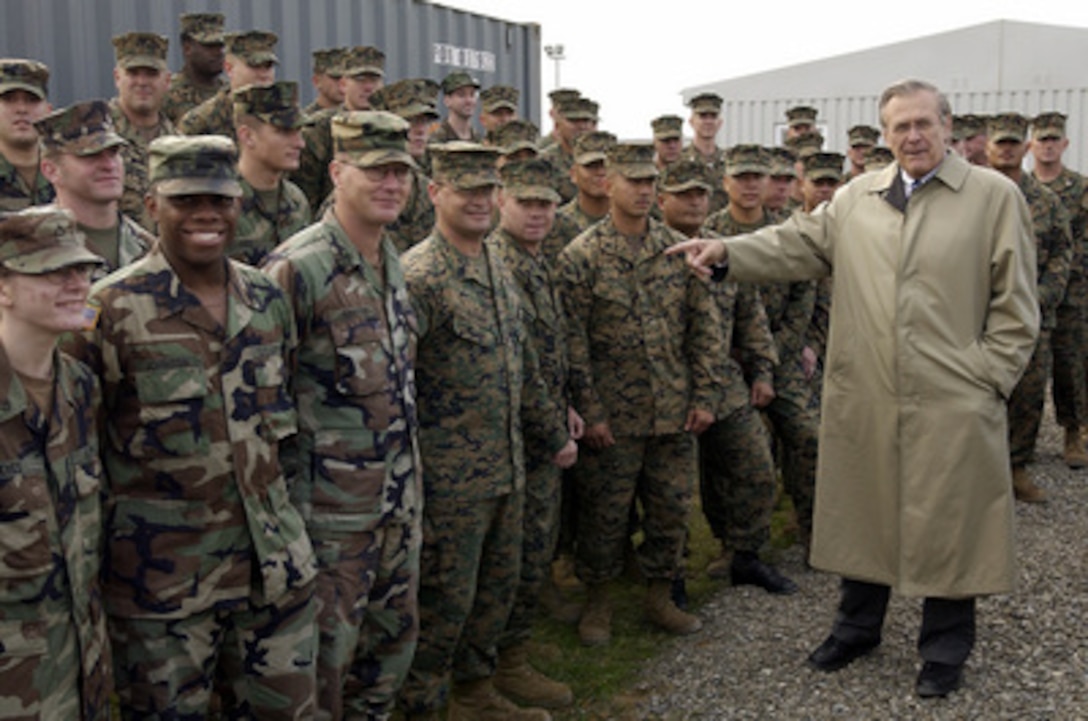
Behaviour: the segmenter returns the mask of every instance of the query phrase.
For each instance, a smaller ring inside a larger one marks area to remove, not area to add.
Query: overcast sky
[[[916,0],[900,3],[852,0],[756,0],[725,2],[718,0],[666,0],[662,2],[614,2],[610,0],[435,0],[441,4],[512,21],[539,23],[542,27],[542,45],[563,44],[566,56],[559,68],[561,86],[577,88],[600,103],[601,127],[624,137],[648,136],[650,118],[667,113],[687,114],[678,94],[684,88],[1001,19],[1088,28],[1088,3],[1083,0]],[[545,57],[542,67],[542,89],[545,94],[555,87],[555,63]],[[549,120],[544,121],[543,133],[550,130]]]

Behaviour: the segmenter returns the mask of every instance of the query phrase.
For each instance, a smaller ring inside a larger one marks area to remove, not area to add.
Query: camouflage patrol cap
[[[842,180],[845,156],[839,153],[831,152],[817,152],[807,156],[803,159],[804,171],[804,177],[811,180],[832,179],[838,182]]]
[[[618,141],[614,134],[604,131],[591,131],[578,135],[575,139],[573,145],[573,156],[575,163],[583,166],[595,162],[607,159],[608,152]]]
[[[786,115],[789,127],[793,127],[799,125],[811,125],[815,124],[818,111],[815,107],[801,105],[792,107],[786,110]]]
[[[312,51],[312,74],[317,75],[326,75],[330,77],[339,77],[342,70],[341,60],[345,52],[345,48],[326,48]]]
[[[425,78],[414,78],[401,80],[376,90],[369,98],[372,109],[388,111],[408,120],[421,116],[437,119],[440,115],[437,109],[437,98],[439,86],[435,81]]]
[[[126,144],[126,140],[116,133],[107,101],[93,100],[77,103],[50,113],[39,120],[35,124],[43,148],[48,151],[64,152],[79,156],[87,156],[96,154],[108,148]]]
[[[773,177],[782,177],[789,176],[795,178],[797,177],[796,166],[797,156],[793,151],[788,148],[782,147],[774,147],[772,148],[763,148],[768,155],[769,159],[769,174]]]
[[[865,150],[864,157],[864,167],[866,172],[878,170],[888,166],[894,162],[894,154],[890,149],[884,146],[873,146]]]
[[[820,152],[822,149],[824,141],[823,135],[816,131],[807,131],[791,138],[785,140],[786,146],[795,152],[801,160],[813,153]]]
[[[49,69],[45,64],[29,59],[7,58],[0,60],[0,96],[15,90],[24,90],[43,100],[46,98],[49,75]]]
[[[1033,118],[1032,123],[1032,136],[1036,139],[1042,140],[1051,139],[1060,139],[1064,138],[1066,133],[1065,129],[1067,116],[1065,114],[1055,111],[1041,113]]]
[[[481,108],[486,112],[493,112],[499,109],[505,108],[516,112],[518,108],[518,104],[520,93],[518,89],[514,87],[505,85],[495,85],[481,91],[480,97]]]
[[[880,136],[880,132],[877,128],[867,125],[855,125],[848,130],[848,140],[850,147],[867,146],[874,146],[878,141]]]
[[[181,38],[189,38],[201,44],[208,45],[215,45],[224,44],[225,40],[224,29],[225,19],[222,13],[187,13],[180,16]]]
[[[166,60],[168,45],[168,39],[164,36],[155,33],[145,32],[131,32],[111,38],[115,51],[116,65],[122,69],[141,68],[150,68],[161,71],[168,70]]]
[[[149,145],[149,183],[157,193],[167,196],[208,194],[240,198],[242,191],[235,166],[237,159],[236,147],[233,141],[221,135],[196,135],[192,136],[162,136],[153,140]]]
[[[1008,140],[1023,143],[1027,138],[1029,119],[1021,114],[1013,112],[995,114],[988,119],[987,128],[989,139],[994,142]]]
[[[617,142],[607,152],[606,164],[609,169],[629,179],[637,179],[656,178],[660,173],[654,163],[655,150],[652,143],[642,142],[633,142],[621,143]]]
[[[355,77],[363,75],[373,75],[384,77],[384,69],[386,57],[384,52],[378,48],[371,46],[355,46],[346,51],[342,61],[344,77]]]
[[[730,176],[736,176],[744,174],[753,174],[766,175],[770,174],[770,159],[762,146],[755,144],[739,144],[729,148],[726,152],[725,163],[725,173]]]
[[[556,88],[549,92],[548,96],[553,106],[557,106],[563,102],[568,100],[572,100],[581,97],[581,93],[579,90],[570,88]]]
[[[0,213],[0,265],[13,272],[31,275],[37,275],[51,272],[75,265],[102,265],[106,261],[86,248],[84,235],[79,231],[74,217],[71,212],[53,205],[30,207],[19,211]]]
[[[444,94],[450,94],[463,87],[472,87],[478,90],[481,86],[479,81],[466,71],[457,70],[452,72],[445,76],[441,82],[441,88]]]
[[[407,136],[410,125],[406,120],[390,112],[372,111],[345,111],[336,113],[331,119],[331,134],[335,153],[346,155],[352,165],[363,168],[397,163],[416,168],[416,164],[409,153]]]
[[[583,96],[564,100],[560,103],[557,109],[559,115],[568,120],[588,120],[597,121],[599,104]]]
[[[953,115],[951,125],[951,137],[953,142],[958,142],[964,140],[964,128],[963,117],[959,115]]]
[[[724,99],[718,94],[711,92],[705,92],[696,95],[689,100],[688,104],[694,113],[710,113],[719,114]]]
[[[515,119],[493,130],[488,131],[486,141],[487,145],[498,148],[503,155],[509,155],[524,150],[531,150],[535,155],[539,150],[539,128],[530,121],[522,119]]]
[[[682,137],[682,130],[683,120],[680,116],[674,115],[665,115],[654,118],[651,122],[654,140],[662,140],[677,139]]]
[[[304,117],[299,106],[299,92],[298,83],[293,81],[278,81],[268,85],[247,85],[232,92],[233,109],[235,116],[249,115],[278,128],[291,130],[299,128],[304,124]]]
[[[709,169],[704,162],[692,159],[683,159],[668,166],[662,175],[659,187],[662,192],[679,193],[696,188],[701,188],[708,192],[712,190],[715,184],[710,175]]]
[[[437,182],[447,184],[459,190],[470,190],[502,184],[496,166],[499,153],[497,149],[466,141],[454,141],[430,147],[429,151],[432,156],[432,177]]]
[[[278,41],[278,37],[274,32],[255,30],[251,30],[244,32],[230,33],[225,36],[226,46],[226,52],[242,59],[250,66],[256,66],[280,62],[273,51]]]
[[[546,160],[537,158],[505,163],[500,171],[504,194],[520,199],[544,200],[553,203],[559,203],[561,198],[553,187],[555,172],[554,166]]]
[[[983,135],[987,133],[987,116],[976,114],[966,114],[960,116],[963,133],[963,139],[969,139],[979,135]]]

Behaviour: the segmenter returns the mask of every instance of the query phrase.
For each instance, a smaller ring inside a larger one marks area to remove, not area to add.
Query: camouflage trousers
[[[1088,285],[1088,281],[1078,274],[1075,288],[1072,275],[1065,302],[1058,306],[1056,326],[1052,332],[1050,344],[1052,356],[1052,393],[1057,421],[1063,428],[1074,429],[1088,425],[1088,370],[1088,314],[1083,297],[1088,291],[1079,287]]]
[[[644,540],[638,550],[640,563],[647,580],[673,579],[682,571],[684,547],[691,504],[695,462],[694,439],[689,433],[654,436],[619,436],[613,446],[599,451],[586,448],[575,467],[579,488],[579,513],[576,555],[576,574],[588,584],[604,583],[619,576],[623,568],[624,551],[629,537],[629,516],[633,501],[637,496],[643,512],[642,525]]]
[[[714,535],[727,549],[757,553],[770,538],[770,524],[776,488],[776,476],[769,436],[757,410],[747,405],[711,425],[698,439],[702,510]]]
[[[180,619],[159,620],[109,617],[109,627],[113,650],[116,684],[123,719],[195,721],[208,718],[213,684],[219,678],[226,685],[221,687],[224,717],[281,720],[309,719],[315,717],[315,664],[316,640],[313,583],[291,591],[274,604],[259,606],[249,602],[233,610],[208,610]]]
[[[810,404],[807,392],[802,399],[795,400],[793,395],[779,395],[762,411],[770,423],[781,451],[783,487],[792,500],[801,534],[806,538],[811,537],[816,465],[818,450],[818,435],[819,415]]]
[[[1051,364],[1049,334],[1050,330],[1041,330],[1036,348],[1023,375],[1011,394],[1007,406],[1009,442],[1011,465],[1015,467],[1029,464],[1034,458],[1034,451],[1043,413],[1048,372]]]
[[[505,631],[499,641],[499,648],[508,648],[529,640],[536,617],[541,589],[549,574],[558,541],[559,524],[561,473],[549,458],[526,452],[526,477],[521,568],[520,580]]]
[[[420,634],[415,657],[397,702],[407,713],[421,713],[442,708],[448,701],[451,680],[459,684],[493,676],[497,660],[497,646],[510,614],[520,578],[524,497],[521,491],[489,499],[469,501],[427,499],[425,503],[419,591]]]
[[[342,719],[384,719],[392,713],[397,693],[407,675],[416,647],[419,629],[418,598],[419,572],[422,531],[419,521],[409,523],[385,521],[372,530],[343,533],[318,532],[310,534],[319,565],[315,591],[319,638],[317,660],[318,705],[322,717],[338,721]]]

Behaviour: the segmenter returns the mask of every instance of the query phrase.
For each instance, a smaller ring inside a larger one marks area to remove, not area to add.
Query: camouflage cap
[[[481,91],[479,98],[480,98],[481,108],[486,112],[493,112],[499,109],[505,108],[516,112],[518,108],[518,103],[520,95],[520,91],[515,87],[504,85],[495,85]]]
[[[499,154],[497,149],[466,141],[454,141],[430,147],[429,152],[432,156],[432,177],[437,182],[447,184],[458,190],[470,190],[492,186],[500,185],[501,181],[496,167]]]
[[[771,169],[770,158],[762,146],[755,144],[739,144],[731,147],[726,151],[725,164],[725,173],[730,176],[736,176],[744,174],[750,174],[769,175]]]
[[[796,168],[797,156],[793,151],[785,147],[764,148],[769,158],[769,174],[773,177],[783,177],[788,176],[796,178],[797,174]]]
[[[789,127],[793,127],[799,125],[811,125],[815,124],[818,113],[816,108],[802,105],[792,107],[786,110],[786,115]]]
[[[378,48],[371,46],[355,46],[345,51],[342,64],[343,64],[343,77],[355,77],[363,75],[373,75],[384,77],[384,69],[386,57],[384,52]]]
[[[892,151],[888,148],[884,146],[873,146],[866,149],[864,155],[864,167],[866,172],[882,169],[893,163],[895,159]]]
[[[963,117],[959,115],[953,115],[951,125],[951,137],[953,142],[958,142],[964,140],[964,128]]]
[[[70,153],[79,156],[87,156],[96,154],[108,148],[126,144],[126,140],[115,131],[108,103],[102,100],[92,100],[74,104],[46,115],[35,123],[43,149],[50,151]]]
[[[443,93],[450,94],[463,87],[472,87],[478,90],[481,86],[479,81],[466,71],[458,70],[452,72],[445,76],[441,82],[441,88]]]
[[[674,115],[665,115],[654,118],[651,122],[654,140],[660,140],[677,139],[682,137],[682,132],[683,120],[680,116]]]
[[[247,85],[232,92],[233,109],[235,116],[249,115],[278,128],[291,130],[299,128],[304,124],[304,117],[299,106],[299,92],[298,83],[293,81],[278,81],[268,85]]]
[[[224,27],[226,17],[221,13],[187,13],[180,16],[181,38],[189,38],[203,45],[216,45],[225,43]]]
[[[149,183],[157,193],[168,196],[209,194],[240,198],[242,192],[236,169],[237,154],[234,142],[228,138],[218,135],[195,135],[191,136],[162,136],[153,140],[149,145]]]
[[[1032,136],[1036,139],[1042,140],[1049,139],[1061,139],[1065,137],[1067,116],[1060,112],[1053,111],[1041,113],[1032,119]]]
[[[591,163],[607,159],[608,152],[618,141],[614,134],[604,131],[590,131],[577,136],[573,143],[573,157],[576,164],[587,165]]]
[[[803,160],[805,178],[810,180],[831,179],[838,181],[842,181],[845,158],[843,154],[832,152],[817,152],[806,156]]]
[[[719,114],[724,99],[718,94],[711,92],[703,92],[692,97],[687,103],[694,113],[710,113]]]
[[[1029,119],[1021,114],[1013,112],[1007,112],[994,115],[989,118],[987,124],[987,132],[990,140],[994,142],[1008,140],[1023,143],[1027,138]]]
[[[43,100],[47,97],[49,70],[46,65],[37,61],[26,59],[0,58],[0,96],[15,90],[24,90]]]
[[[659,172],[654,162],[655,151],[652,143],[644,142],[629,142],[621,143],[617,142],[607,150],[606,164],[609,169],[629,179],[657,178]]]
[[[982,135],[987,133],[987,128],[988,116],[977,114],[965,114],[960,116],[964,139],[969,139],[978,135]]]
[[[78,229],[74,216],[68,211],[53,205],[27,207],[21,211],[0,213],[0,265],[13,272],[32,275],[44,274],[71,266],[89,264],[102,265],[106,261],[86,248],[84,235]]]
[[[868,125],[856,125],[847,130],[848,140],[850,147],[866,146],[873,146],[878,142],[880,135],[879,129]]]
[[[785,141],[786,146],[795,152],[799,158],[803,160],[807,155],[822,151],[824,140],[823,135],[816,131],[807,131],[791,138],[787,138]]]
[[[549,92],[548,96],[553,106],[556,106],[564,101],[571,100],[581,97],[581,93],[579,90],[570,88],[556,88]]]
[[[421,116],[425,116],[435,119],[440,117],[437,107],[437,97],[440,85],[427,77],[401,80],[376,90],[370,97],[371,109],[388,111],[408,120]]]
[[[244,60],[249,66],[257,66],[279,62],[274,50],[279,38],[274,32],[255,30],[251,30],[245,32],[231,33],[225,36],[227,54],[234,55]]]
[[[342,61],[346,52],[346,48],[341,48],[330,48],[320,49],[312,51],[312,74],[317,75],[325,75],[331,77],[340,77],[342,73]]]
[[[530,150],[537,154],[539,150],[539,128],[530,121],[522,119],[514,119],[498,128],[488,131],[486,139],[486,145],[498,148],[503,155],[509,155],[524,150]]]
[[[545,159],[534,158],[505,163],[500,171],[504,194],[520,199],[544,200],[553,203],[559,203],[561,198],[554,188],[555,167]]]
[[[346,155],[352,165],[364,168],[397,163],[417,167],[409,152],[407,135],[410,125],[406,120],[390,112],[372,111],[345,111],[336,113],[331,119],[331,134],[335,153]]]
[[[701,188],[708,192],[714,188],[714,181],[705,162],[693,159],[683,159],[668,166],[662,175],[659,187],[662,192],[679,193],[696,188]]]
[[[157,70],[164,71],[168,69],[166,61],[168,45],[168,39],[164,36],[155,33],[145,32],[131,32],[111,38],[115,51],[116,65],[122,69],[139,68],[151,68]]]
[[[599,105],[596,102],[584,97],[575,98],[563,100],[558,106],[557,110],[559,115],[568,120],[588,120],[597,121]]]

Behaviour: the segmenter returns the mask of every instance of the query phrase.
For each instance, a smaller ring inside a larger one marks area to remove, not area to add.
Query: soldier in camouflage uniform
[[[500,153],[497,165],[501,169],[504,164],[526,160],[537,159],[540,154],[538,144],[540,139],[538,127],[529,120],[515,119],[503,125],[487,132],[484,145],[498,149]]]
[[[143,199],[148,189],[147,146],[154,138],[177,133],[174,125],[161,110],[170,78],[166,63],[168,39],[157,34],[133,32],[113,38],[116,60],[113,79],[119,94],[110,101],[110,110],[117,133],[127,141],[121,150],[124,161],[124,192],[120,204],[121,212],[148,230],[153,230]]]
[[[1049,339],[1057,318],[1057,309],[1065,296],[1073,254],[1073,247],[1068,214],[1058,195],[1021,168],[1028,149],[1028,118],[1018,113],[1002,113],[990,117],[987,130],[988,165],[1017,183],[1030,209],[1037,253],[1037,289],[1041,323],[1038,343],[1025,372],[1009,397],[1007,411],[1010,456],[1015,497],[1019,500],[1034,503],[1046,502],[1046,493],[1034,484],[1025,467],[1034,459],[1034,451],[1043,411],[1048,374],[1051,364]]]
[[[587,425],[583,440],[587,448],[576,470],[580,510],[576,556],[577,574],[588,587],[588,600],[578,627],[583,645],[605,645],[611,640],[611,606],[606,585],[621,573],[628,534],[628,513],[636,496],[642,504],[644,540],[637,553],[649,584],[644,611],[648,620],[671,633],[688,634],[701,629],[701,620],[678,609],[670,597],[670,582],[682,572],[682,557],[695,470],[694,438],[712,424],[723,378],[721,318],[706,283],[688,272],[679,258],[666,258],[662,251],[684,237],[647,216],[655,198],[656,171],[651,143],[620,143],[609,149],[606,185],[610,199],[610,216],[573,240],[559,255],[559,274],[569,329],[572,401]]]
[[[880,130],[872,126],[861,124],[850,127],[847,133],[848,139],[848,149],[846,155],[850,162],[850,167],[842,177],[842,183],[847,182],[865,172],[865,153],[879,142]]]
[[[11,211],[51,202],[54,198],[54,190],[39,168],[38,135],[32,124],[50,111],[47,95],[48,68],[40,62],[23,59],[0,59],[0,211]]]
[[[417,602],[423,497],[413,365],[416,323],[397,256],[383,225],[394,220],[407,195],[412,159],[406,152],[408,123],[390,113],[365,111],[336,114],[331,125],[336,150],[331,170],[335,184],[333,204],[321,220],[281,245],[265,262],[264,271],[282,286],[293,303],[299,346],[292,370],[300,433],[292,447],[299,476],[292,489],[293,502],[301,511],[318,557],[318,663],[319,709],[331,718],[387,719],[410,664],[419,631]]]
[[[92,289],[81,357],[97,372],[102,386],[108,514],[103,582],[122,714],[125,718],[206,718],[214,677],[224,678],[231,688],[224,696],[227,715],[256,718],[310,719],[315,712],[314,555],[302,518],[289,500],[287,475],[279,460],[279,444],[296,432],[296,416],[289,389],[288,364],[296,344],[290,301],[277,285],[257,270],[224,258],[238,213],[234,145],[226,138],[211,136],[155,139],[150,145],[150,209],[160,228],[160,242],[148,256],[98,282]]]
[[[721,313],[726,367],[714,423],[698,438],[702,510],[715,536],[722,543],[722,556],[707,567],[708,575],[715,578],[730,578],[733,585],[754,584],[774,593],[789,594],[797,591],[797,585],[759,558],[759,553],[769,540],[771,515],[776,491],[775,466],[766,429],[758,414],[774,397],[773,368],[778,360],[765,312],[755,286],[730,283],[715,283],[711,288]],[[670,166],[663,176],[658,200],[665,224],[688,237],[716,237],[704,229],[714,177],[703,160],[687,159]]]
[[[562,203],[567,203],[577,195],[578,190],[571,178],[571,168],[574,163],[574,141],[580,134],[596,130],[599,105],[590,99],[578,97],[562,100],[558,108],[556,118],[557,124],[558,142],[542,151],[542,157],[552,163],[556,170],[556,190],[560,194]]]
[[[569,177],[577,188],[577,195],[558,209],[555,226],[545,245],[545,252],[551,257],[558,257],[559,252],[575,237],[608,215],[610,204],[606,188],[606,171],[605,164],[608,150],[618,141],[613,134],[603,131],[591,131],[577,136],[573,145],[573,160]]]
[[[967,161],[975,165],[988,166],[987,141],[988,143],[987,132],[988,116],[979,114],[966,114],[960,116],[963,140],[962,145],[963,149],[962,154]]]
[[[551,187],[553,168],[545,160],[533,159],[505,163],[500,170],[503,184],[499,197],[500,225],[486,240],[512,275],[526,313],[526,326],[536,351],[547,390],[555,403],[569,412],[568,425],[575,440],[581,435],[582,421],[570,406],[568,395],[568,361],[565,319],[553,263],[543,254],[543,240],[549,234],[559,197]],[[524,531],[520,582],[511,614],[499,644],[499,658],[493,684],[499,691],[520,704],[560,709],[573,703],[573,693],[568,685],[552,680],[534,668],[528,661],[529,643],[540,597],[550,580],[550,568],[558,540],[561,499],[561,470],[552,463],[551,453],[532,437],[525,440],[525,488]]]
[[[42,149],[41,170],[56,189],[56,204],[72,213],[84,238],[85,245],[104,260],[100,275],[130,264],[145,255],[157,240],[134,221],[120,213],[119,202],[123,192],[123,163],[121,151],[126,141],[115,132],[107,103],[97,100],[78,103],[50,114],[35,124],[40,136]]]
[[[558,107],[564,102],[581,97],[580,91],[568,88],[556,88],[549,92],[548,96],[550,101],[549,114],[553,124],[553,128],[551,132],[541,140],[539,145],[542,152],[555,144],[559,142],[559,133],[558,129],[559,121]]]
[[[677,115],[664,115],[654,118],[651,122],[651,126],[655,151],[654,163],[660,171],[679,160],[683,149],[682,142],[682,133],[683,119]]]
[[[298,84],[292,81],[280,81],[268,86],[252,86],[234,91],[234,125],[239,137],[238,169],[242,191],[241,210],[234,239],[227,249],[228,257],[256,266],[279,244],[311,223],[310,205],[299,188],[286,179],[286,173],[297,168],[303,143],[300,129],[304,121],[298,103]]]
[[[86,249],[69,213],[52,207],[0,213],[0,505],[4,510],[0,536],[0,719],[36,719],[109,720],[113,684],[99,576],[102,553],[101,473],[96,426],[99,391],[90,370],[55,348],[64,332],[78,331],[84,322],[80,306],[86,299],[91,271],[102,260]]]
[[[525,485],[524,436],[534,440],[561,467],[574,463],[578,449],[568,433],[566,412],[547,393],[514,281],[491,245],[483,243],[490,225],[494,191],[500,180],[495,170],[496,150],[470,143],[452,142],[433,148],[434,178],[429,188],[437,213],[433,235],[403,254],[402,265],[419,324],[417,382],[425,500],[419,601],[421,622],[419,645],[400,700],[408,715],[435,718],[449,695],[451,721],[526,721],[550,718],[542,709],[521,709],[499,694],[492,684],[498,643],[509,616],[519,582]]]
[[[481,108],[479,118],[485,134],[499,128],[518,117],[518,105],[520,93],[517,88],[505,85],[495,85],[481,91],[479,97]]]
[[[813,130],[788,135],[785,141],[785,146],[794,152],[796,158],[795,171],[798,182],[794,184],[791,198],[786,207],[788,214],[803,206],[804,202],[803,192],[801,187],[804,174],[804,159],[810,155],[823,151],[824,139],[823,135],[817,131]]]
[[[1058,194],[1069,216],[1073,254],[1065,296],[1056,311],[1056,322],[1050,338],[1053,359],[1052,390],[1056,419],[1065,430],[1064,459],[1071,469],[1088,466],[1088,455],[1085,451],[1083,433],[1088,425],[1088,399],[1086,393],[1085,360],[1088,356],[1088,225],[1088,180],[1082,175],[1064,166],[1061,157],[1069,142],[1065,130],[1066,116],[1055,111],[1037,115],[1032,122],[1032,140],[1030,147],[1035,162],[1032,172],[1035,179]]]
[[[187,135],[217,134],[236,139],[233,117],[232,91],[251,85],[268,85],[274,82],[278,59],[274,51],[279,36],[271,32],[252,30],[242,33],[232,33],[226,36],[226,54],[224,68],[229,80],[228,87],[221,88],[214,96],[187,112],[177,122],[177,130]]]
[[[340,80],[343,76],[343,61],[348,51],[348,48],[331,48],[312,51],[312,72],[311,81],[317,93],[315,100],[303,109],[304,115],[310,116],[327,109],[339,108],[344,100],[344,92],[341,86]]]
[[[681,155],[683,159],[699,160],[706,165],[714,184],[711,192],[709,211],[712,214],[725,207],[728,201],[722,183],[724,172],[724,149],[718,147],[716,141],[723,122],[721,116],[722,96],[712,92],[704,92],[693,97],[687,102],[692,111],[688,121],[693,131],[692,142],[684,148]]]
[[[889,148],[882,146],[875,146],[866,150],[864,160],[865,172],[872,172],[886,167],[895,161],[893,152]]]
[[[790,204],[798,181],[797,162],[797,157],[793,150],[783,147],[763,148],[769,159],[769,174],[763,194],[763,204],[764,210],[776,218],[783,219],[788,216]]]
[[[187,112],[214,96],[217,92],[230,84],[223,73],[225,55],[224,16],[220,13],[188,13],[180,16],[180,40],[184,62],[183,69],[172,76],[162,110],[174,124]]]
[[[429,144],[440,144],[456,140],[479,142],[480,137],[471,123],[475,115],[480,85],[479,81],[467,72],[458,70],[450,73],[442,80],[441,85],[444,105],[448,115],[430,135]]]
[[[802,106],[793,106],[786,110],[787,123],[786,136],[787,141],[798,136],[813,132],[817,132],[816,121],[818,110],[810,106]]]

